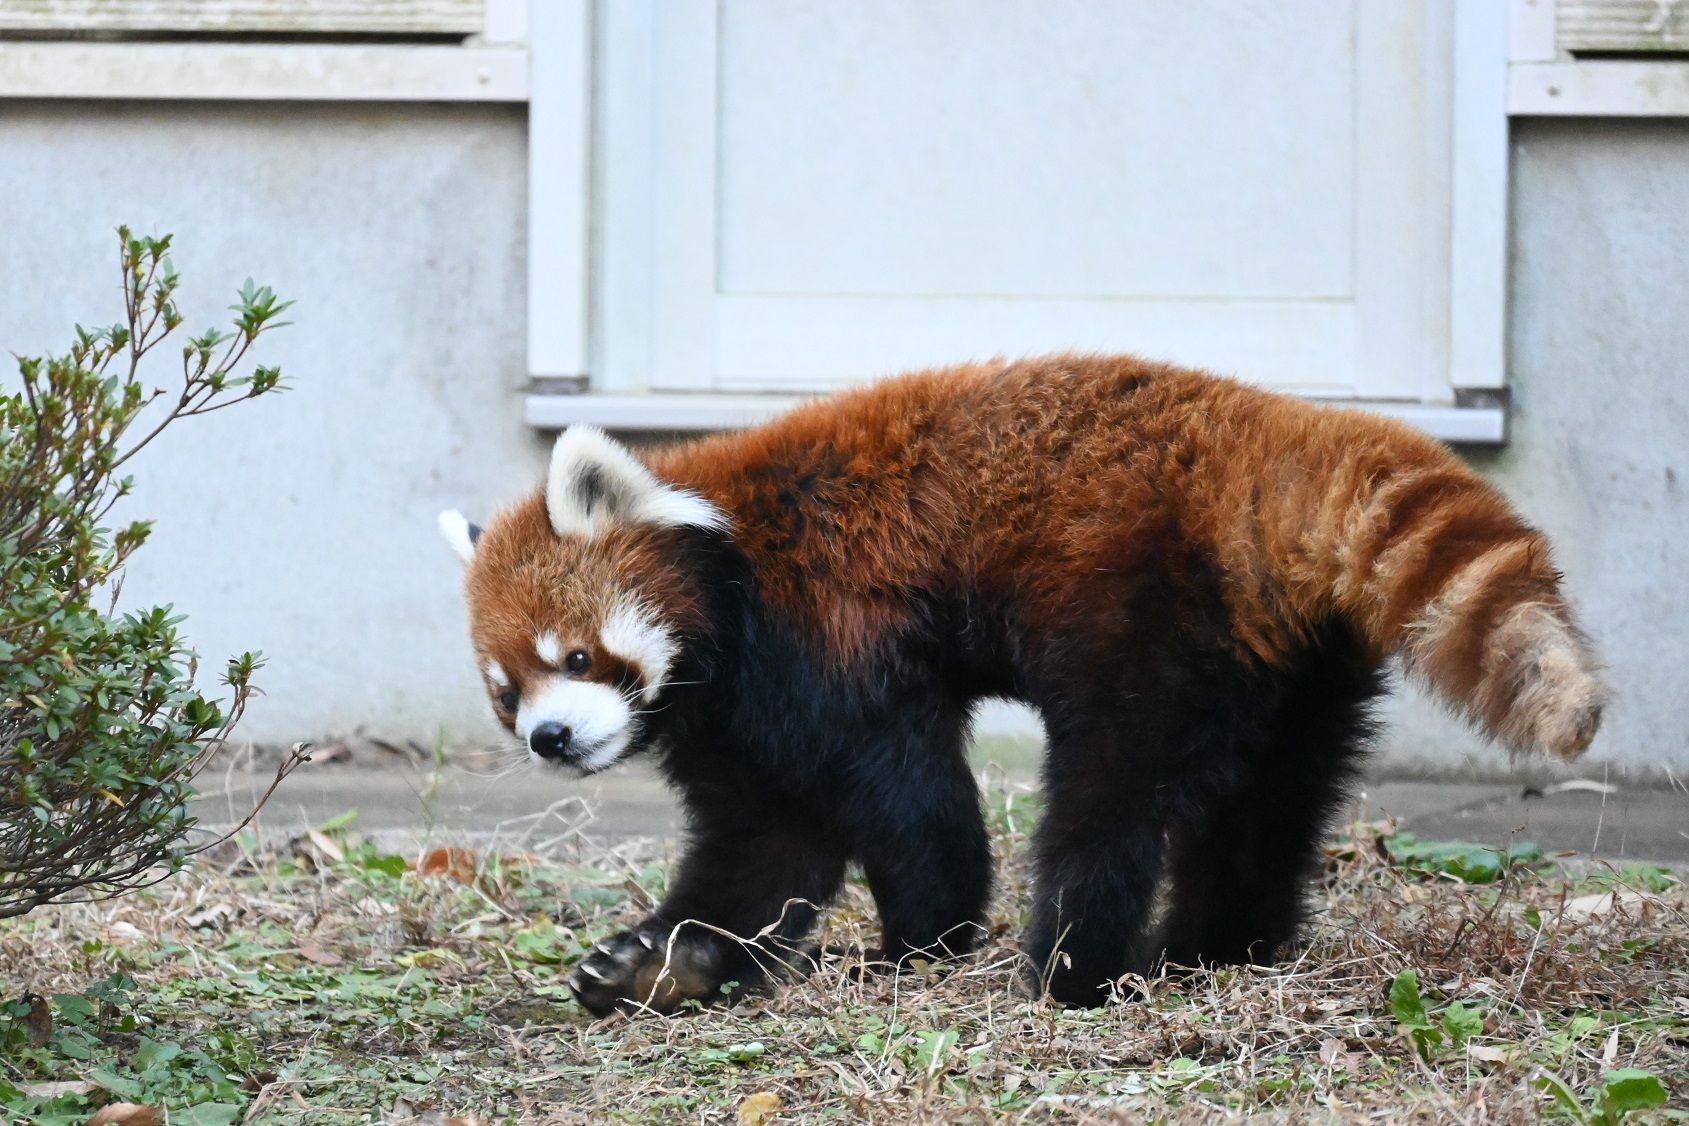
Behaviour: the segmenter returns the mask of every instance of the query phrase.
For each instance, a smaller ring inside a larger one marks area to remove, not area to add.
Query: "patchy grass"
[[[989,945],[969,962],[859,984],[837,960],[775,996],[677,1018],[591,1021],[570,1001],[562,979],[589,945],[635,917],[661,892],[666,868],[652,848],[595,849],[563,825],[545,842],[540,824],[493,856],[440,846],[406,859],[361,842],[347,819],[312,832],[276,856],[241,854],[114,903],[44,910],[0,925],[0,1119],[80,1124],[107,1103],[168,1107],[170,1123],[420,1121],[876,1122],[1177,1120],[1256,1116],[1353,1120],[1617,1121],[1628,1116],[1689,1118],[1689,894],[1663,869],[1572,873],[1523,846],[1505,851],[1429,843],[1363,824],[1329,852],[1316,919],[1288,965],[1145,982],[1142,1000],[1073,1013],[1023,999],[1014,985],[1026,876],[1019,859],[1031,804],[999,794],[993,798],[1004,877]],[[828,922],[827,942],[848,947],[872,940],[871,899],[855,882]]]

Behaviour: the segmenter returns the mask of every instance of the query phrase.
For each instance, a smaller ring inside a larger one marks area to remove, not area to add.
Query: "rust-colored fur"
[[[1395,652],[1445,700],[1508,748],[1574,758],[1590,744],[1606,697],[1595,659],[1562,598],[1546,540],[1447,448],[1407,426],[1359,413],[1318,406],[1193,371],[1134,358],[1066,355],[1011,364],[977,364],[907,375],[802,407],[770,425],[668,450],[651,460],[660,477],[694,488],[733,515],[736,542],[754,562],[766,598],[821,633],[843,664],[907,621],[917,592],[937,588],[1020,593],[1039,621],[1076,624],[1109,610],[1093,572],[1162,567],[1193,549],[1218,560],[1237,648],[1272,662],[1333,613],[1349,617],[1380,657]],[[795,491],[791,472],[768,476],[766,465],[800,465]]]

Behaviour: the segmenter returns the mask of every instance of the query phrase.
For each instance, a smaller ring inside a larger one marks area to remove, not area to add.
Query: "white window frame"
[[[1507,96],[1508,113],[1515,117],[1562,116],[1689,117],[1689,62],[1680,58],[1672,60],[1581,58],[1562,48],[1557,33],[1558,0],[1511,0],[1511,34]]]
[[[1451,118],[1448,190],[1449,244],[1429,251],[1427,269],[1447,269],[1447,373],[1421,379],[1418,394],[1392,400],[1342,400],[1411,422],[1446,440],[1489,444],[1505,440],[1505,355],[1508,29],[1506,7],[1498,0],[1443,0],[1430,6],[1427,19],[1443,19],[1453,47],[1445,62],[1430,61],[1425,81],[1444,84]],[[691,356],[666,356],[627,316],[606,316],[606,308],[643,309],[645,318],[698,316],[696,294],[669,292],[683,287],[684,272],[652,273],[651,247],[661,241],[665,265],[708,263],[707,223],[688,224],[685,238],[648,230],[627,231],[614,209],[596,215],[593,307],[588,345],[572,380],[557,381],[558,364],[536,362],[532,372],[542,379],[525,399],[525,417],[535,427],[552,428],[583,420],[613,428],[657,430],[730,428],[760,421],[803,397],[769,388],[734,392],[685,385],[702,370]],[[713,97],[673,100],[660,112],[651,105],[651,75],[613,71],[598,78],[594,154],[597,199],[646,191],[652,176],[708,183],[710,178],[687,175],[691,165],[713,165],[713,156],[692,151],[713,138],[713,123],[692,119],[709,112]],[[665,51],[665,42],[713,42],[715,5],[707,0],[661,0],[666,29],[658,35],[652,0],[599,1],[595,33],[601,58],[609,38],[621,36],[623,57],[645,58],[672,81],[677,74],[701,91],[713,84],[713,59],[697,51]],[[567,211],[566,198],[534,196],[535,214]],[[686,208],[713,207],[708,191],[686,192]],[[545,71],[548,46],[535,38],[536,72]],[[1369,315],[1400,319],[1403,311],[1375,304]],[[603,121],[610,110],[620,115],[617,129],[606,132]],[[651,127],[628,127],[626,119],[643,115]],[[693,114],[684,122],[667,119],[676,112]],[[606,351],[618,352],[617,363],[605,364]]]

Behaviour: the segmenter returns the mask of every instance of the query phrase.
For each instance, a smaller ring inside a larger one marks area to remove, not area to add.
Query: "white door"
[[[813,391],[916,365],[1062,349],[1138,351],[1321,396],[1448,401],[1451,4],[1446,0],[1225,0],[616,0],[599,8],[599,251],[592,368],[598,390]]]

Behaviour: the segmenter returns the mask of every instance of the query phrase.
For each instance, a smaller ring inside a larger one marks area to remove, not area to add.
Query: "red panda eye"
[[[513,690],[503,692],[499,697],[498,702],[501,708],[507,712],[515,712],[519,703],[519,694]]]
[[[585,650],[576,650],[570,652],[565,659],[565,668],[569,673],[577,675],[584,673],[591,666],[591,657]]]

